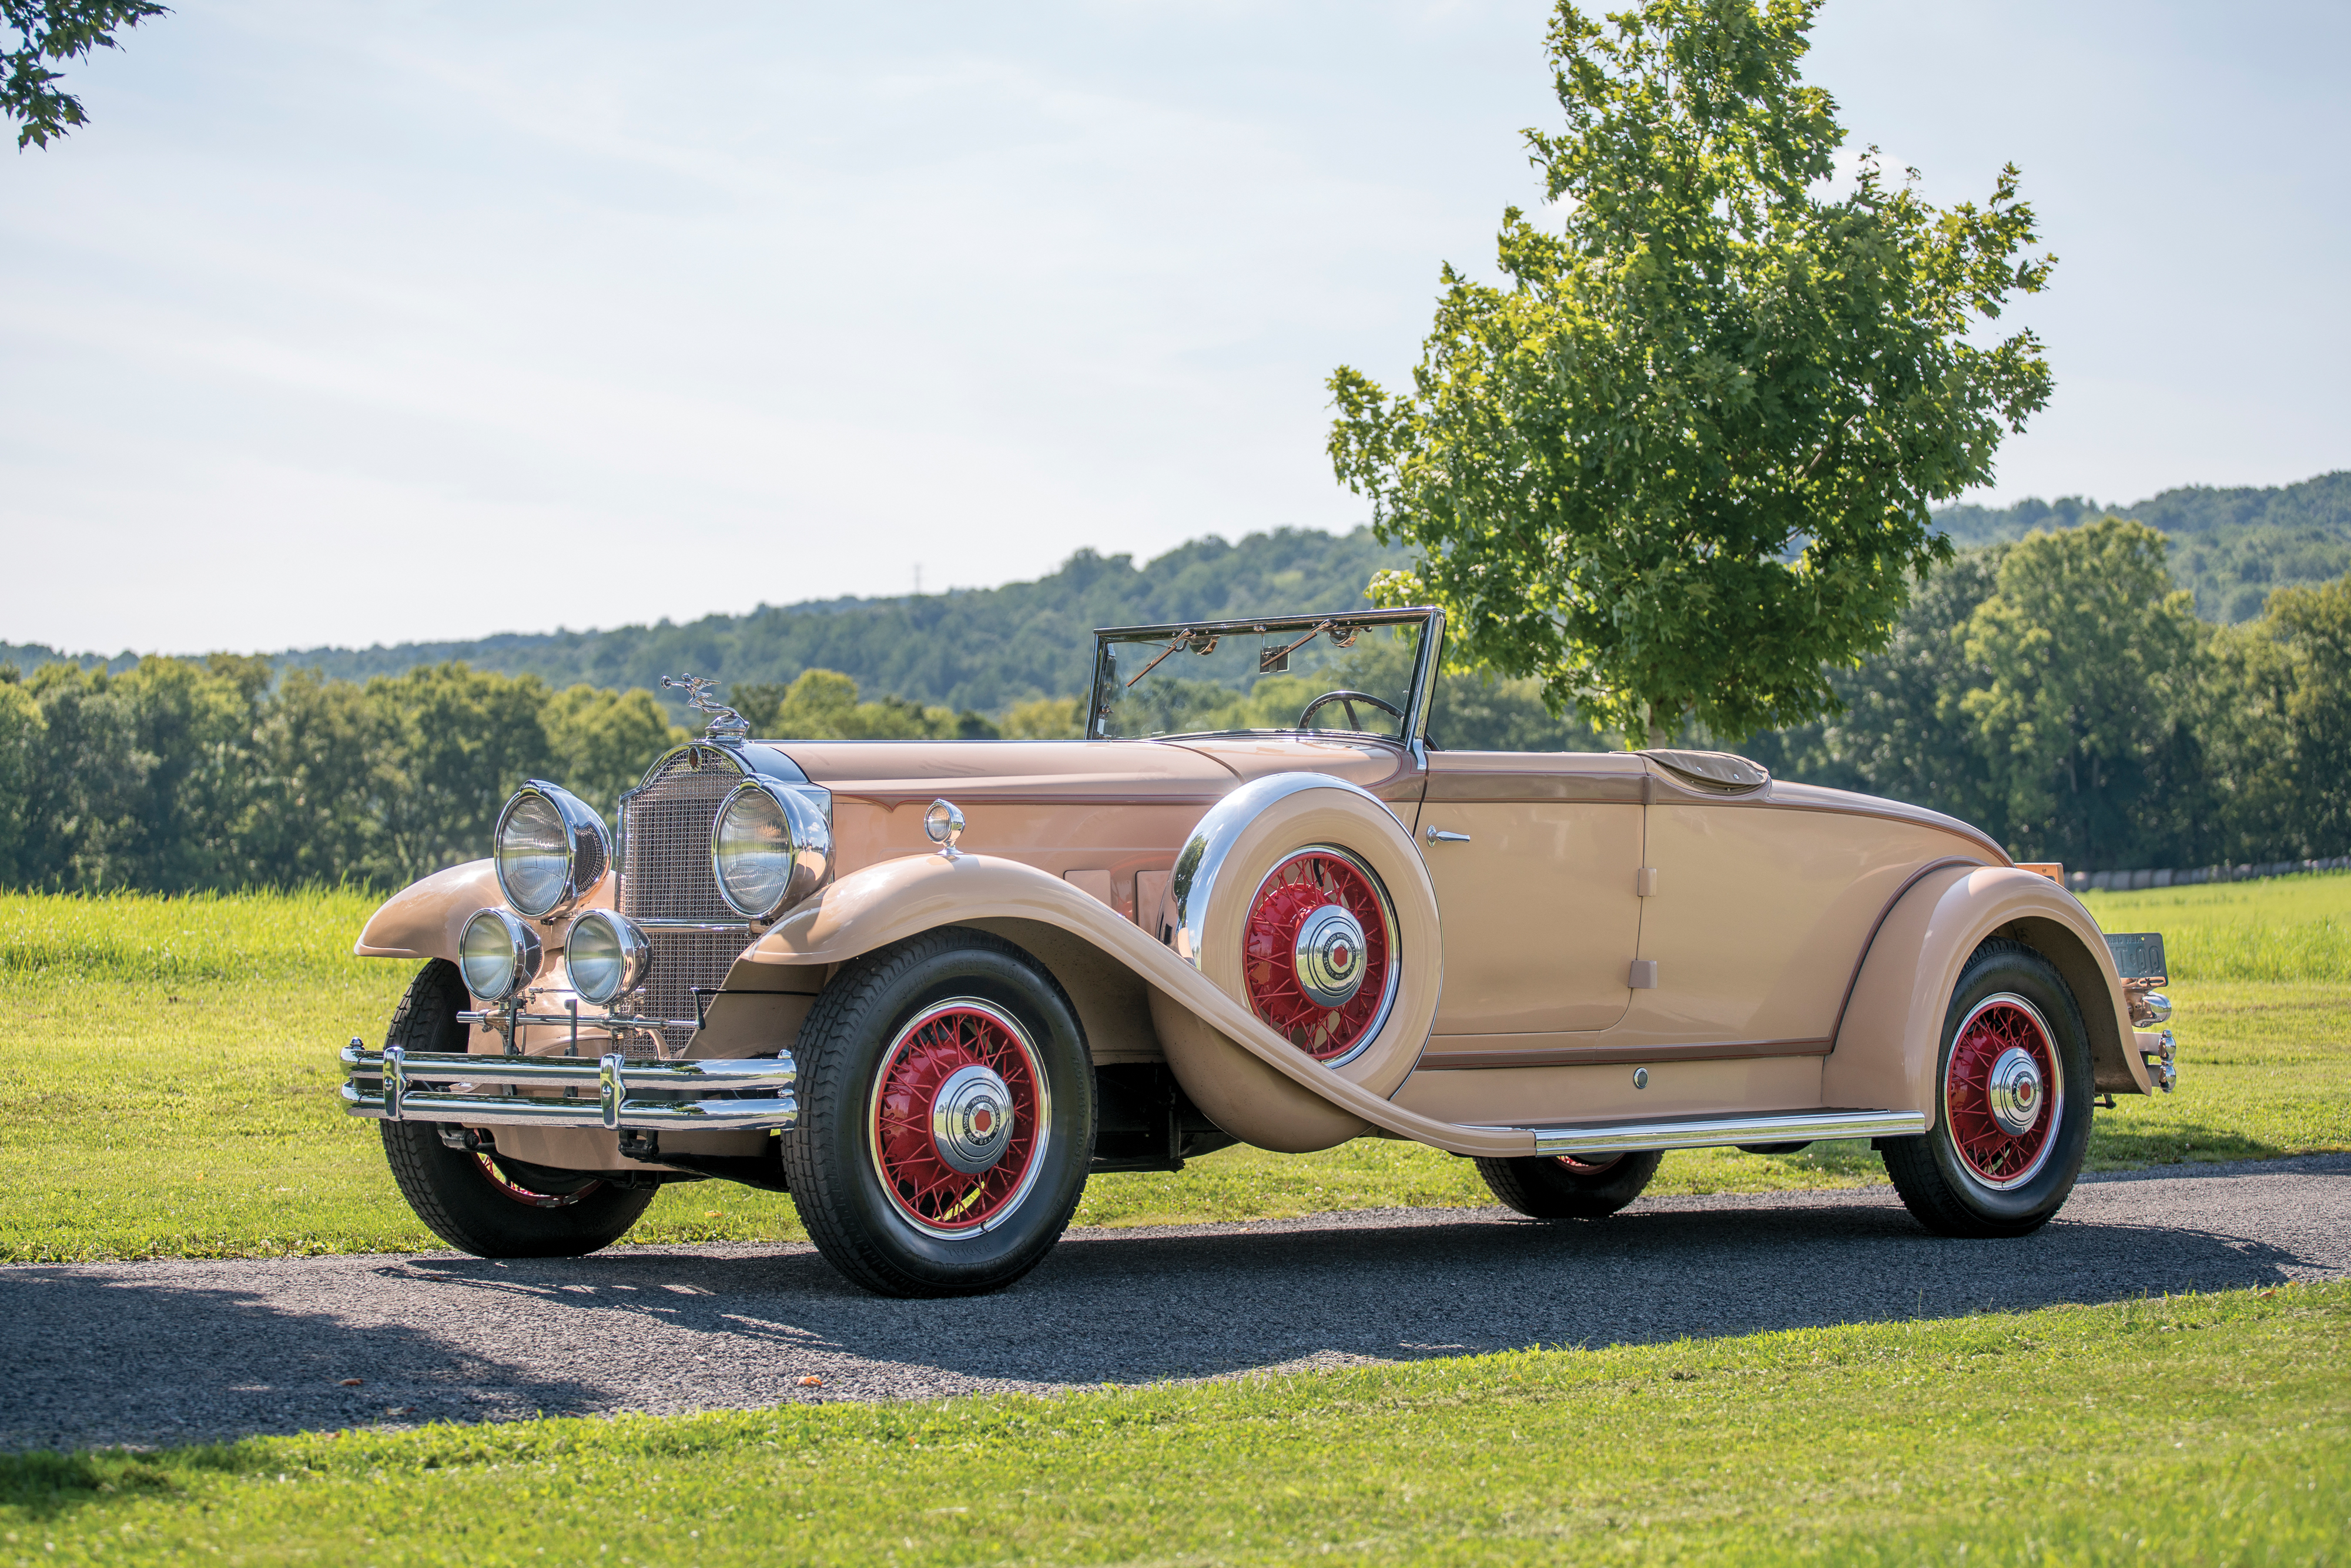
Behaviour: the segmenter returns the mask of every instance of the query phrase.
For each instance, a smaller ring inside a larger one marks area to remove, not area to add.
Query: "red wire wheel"
[[[2063,1109],[2063,1082],[2050,1030],[2041,1013],[2021,997],[2004,992],[1980,1001],[1959,1026],[1947,1061],[1944,1089],[1945,1125],[1963,1169],[1976,1180],[1997,1190],[2019,1186],[2038,1173],[2054,1147],[2054,1131]]]
[[[1385,889],[1367,865],[1347,852],[1328,845],[1297,851],[1272,867],[1251,900],[1243,935],[1243,977],[1250,1005],[1259,1017],[1314,1060],[1335,1065],[1350,1060],[1368,1045],[1386,1019],[1395,987],[1396,922]]]
[[[901,1030],[878,1068],[872,1098],[871,1145],[876,1176],[902,1218],[927,1234],[950,1238],[981,1234],[1008,1218],[1037,1180],[1050,1132],[1050,1099],[1039,1053],[1024,1027],[991,1003],[966,998],[932,1005]]]

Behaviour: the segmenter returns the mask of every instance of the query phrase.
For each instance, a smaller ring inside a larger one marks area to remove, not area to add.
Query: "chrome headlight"
[[[610,1006],[615,999],[643,984],[651,966],[652,946],[643,930],[633,922],[611,910],[598,908],[582,913],[572,925],[565,946],[565,961],[570,982],[583,1001],[598,1006]]]
[[[459,946],[461,970],[469,993],[489,1002],[505,1002],[537,977],[542,960],[542,946],[537,932],[507,910],[487,907],[475,913],[464,926]]]
[[[716,814],[711,840],[712,866],[721,894],[733,909],[751,919],[763,919],[817,891],[831,875],[831,845],[829,823],[816,807],[797,792],[759,779],[750,779],[737,786]]]
[[[579,798],[549,782],[528,779],[506,804],[496,826],[494,852],[497,880],[509,904],[528,918],[542,918],[567,909],[601,879],[611,862],[610,835],[601,819]]]

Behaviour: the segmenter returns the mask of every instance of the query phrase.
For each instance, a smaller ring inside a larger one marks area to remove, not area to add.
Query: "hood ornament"
[[[717,701],[713,694],[718,684],[715,679],[693,676],[690,673],[681,678],[661,677],[662,688],[685,690],[687,706],[710,716],[705,734],[708,738],[722,740],[738,740],[747,737],[750,727],[748,721],[735,709]]]

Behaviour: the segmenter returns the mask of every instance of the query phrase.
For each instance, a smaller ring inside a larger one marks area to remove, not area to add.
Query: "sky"
[[[697,617],[820,598],[984,586],[1042,575],[1081,547],[1146,559],[1194,537],[1365,521],[1323,454],[1333,366],[1402,382],[1428,328],[1441,262],[1489,276],[1500,210],[1541,200],[1520,133],[1559,121],[1541,46],[1549,6],[1526,0],[1083,0],[848,6],[705,0],[657,8],[588,0],[186,0],[67,75],[91,123],[0,164],[0,640],[114,653],[357,645]],[[2008,313],[2045,339],[2058,389],[1976,501],[2076,494],[2129,502],[2177,485],[2273,485],[2351,465],[2349,92],[2351,6],[1985,0],[1829,0],[1807,65],[1851,132],[1941,202],[1982,198],[2011,160],[2059,262],[2051,290]]]

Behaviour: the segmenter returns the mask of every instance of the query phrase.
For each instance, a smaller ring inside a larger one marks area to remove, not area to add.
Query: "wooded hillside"
[[[2031,498],[2005,509],[1959,506],[1936,513],[1938,521],[1961,548],[2014,541],[2033,531],[2067,528],[2111,513],[2145,523],[2168,536],[2172,544],[2169,563],[2174,582],[2196,594],[2196,613],[2207,620],[2237,624],[2260,615],[2269,591],[2280,587],[2317,584],[2351,571],[2351,471],[2337,471],[2283,487],[2180,487],[2127,506],[2103,505],[2081,497],[2061,497],[2051,503]]]
[[[1359,606],[1371,575],[1403,559],[1363,528],[1341,537],[1306,529],[1193,541],[1138,567],[1131,556],[1081,551],[1052,574],[1032,581],[924,596],[762,605],[748,613],[599,630],[498,634],[471,641],[288,651],[269,655],[277,669],[315,669],[329,679],[360,680],[453,661],[503,674],[533,674],[558,689],[582,683],[604,688],[653,688],[674,722],[688,717],[673,694],[657,692],[658,677],[690,670],[729,685],[787,684],[810,667],[842,672],[868,694],[995,716],[1028,700],[1076,694],[1084,685],[1092,627]],[[2281,488],[2178,488],[2130,506],[2105,507],[2074,496],[1995,509],[1963,506],[1938,511],[1936,518],[1961,548],[2004,542],[2113,513],[2144,521],[2171,537],[2170,571],[2206,620],[2234,623],[2254,618],[2273,587],[2324,582],[2351,570],[2351,472],[2337,472]],[[58,661],[125,671],[137,655],[68,655],[45,646],[0,643],[0,660],[26,671]],[[756,595],[759,583],[714,582],[714,595]]]

